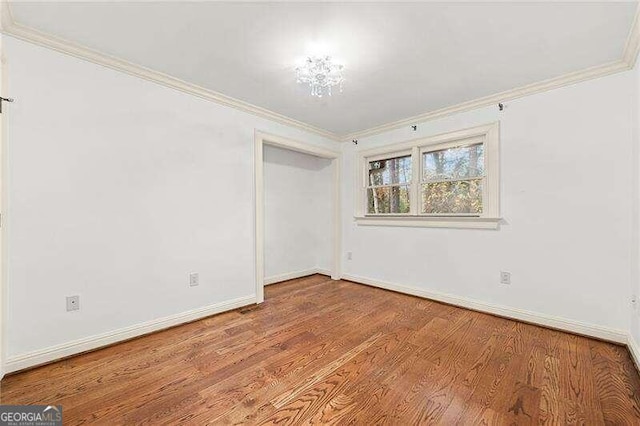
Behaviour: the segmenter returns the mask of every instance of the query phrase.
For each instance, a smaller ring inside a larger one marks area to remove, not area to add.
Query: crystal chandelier
[[[319,57],[314,56],[306,58],[304,65],[296,68],[297,83],[306,83],[310,85],[311,95],[321,98],[325,93],[332,96],[332,86],[338,86],[342,93],[344,78],[342,74],[343,65],[332,63],[331,57],[327,56]]]

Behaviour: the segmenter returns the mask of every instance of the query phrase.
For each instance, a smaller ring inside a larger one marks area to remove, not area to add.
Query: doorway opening
[[[341,236],[340,213],[340,153],[308,144],[256,131],[254,157],[255,165],[256,303],[264,302],[264,285],[315,273],[329,274],[334,281],[340,279],[340,250]],[[275,180],[278,186],[265,192],[265,180]],[[269,229],[266,233],[265,217],[269,219]],[[266,247],[271,249],[265,258]],[[298,207],[298,211],[290,211]]]

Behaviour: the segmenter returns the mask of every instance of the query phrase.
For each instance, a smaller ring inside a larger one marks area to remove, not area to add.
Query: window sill
[[[456,228],[479,229],[498,229],[502,218],[473,217],[437,217],[432,216],[428,217],[424,216],[370,216],[360,217],[356,216],[354,219],[359,226],[385,226],[410,227]]]

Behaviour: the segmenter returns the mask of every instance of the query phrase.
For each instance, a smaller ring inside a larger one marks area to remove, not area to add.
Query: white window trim
[[[501,220],[499,200],[500,190],[499,161],[499,122],[409,141],[358,152],[356,188],[356,207],[355,220],[358,225],[369,226],[391,226],[457,228],[488,229],[497,229]],[[419,213],[419,187],[422,182],[421,156],[423,152],[438,149],[443,149],[469,143],[470,139],[484,143],[485,176],[483,180],[483,212],[479,215],[428,215]],[[366,214],[366,200],[368,165],[369,161],[404,155],[412,153],[412,178],[410,188],[410,214]]]

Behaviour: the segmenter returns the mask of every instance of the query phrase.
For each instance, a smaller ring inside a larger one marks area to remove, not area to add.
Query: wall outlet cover
[[[190,273],[189,276],[189,285],[193,287],[194,286],[198,286],[199,284],[199,274],[197,273]]]
[[[77,296],[70,296],[66,297],[66,310],[69,311],[75,311],[79,310],[80,307],[79,302],[79,296],[75,295]]]

